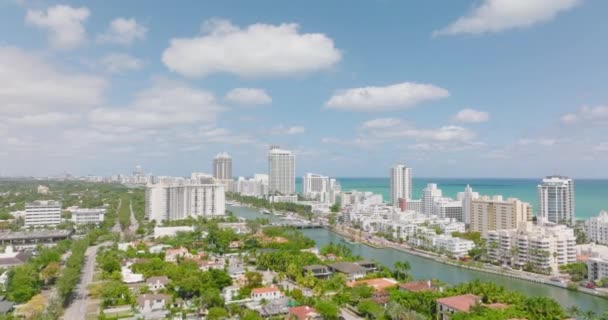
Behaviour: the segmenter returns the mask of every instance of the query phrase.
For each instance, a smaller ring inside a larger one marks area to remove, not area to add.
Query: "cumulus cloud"
[[[185,83],[162,80],[158,80],[154,86],[137,94],[133,103],[126,107],[116,108],[101,108],[93,110],[89,116],[90,120],[96,124],[117,126],[140,127],[163,127],[184,124],[209,123],[214,122],[219,114],[225,110],[218,103],[212,93],[191,87]]]
[[[450,96],[446,89],[430,84],[423,84],[407,82],[381,87],[366,87],[343,90],[336,92],[325,104],[327,108],[339,110],[354,111],[387,111],[398,110],[412,107],[423,102],[436,100]]]
[[[329,68],[341,60],[341,52],[335,48],[332,38],[320,33],[300,33],[298,25],[293,23],[276,25],[257,23],[244,28],[239,27],[226,20],[213,19],[204,23],[202,35],[190,38],[175,38],[170,40],[170,46],[162,53],[162,62],[172,71],[190,77],[201,77],[215,73],[228,73],[246,77],[263,76],[274,76],[312,72]]]
[[[0,91],[0,100],[2,104],[0,115],[10,118],[49,113],[55,113],[55,119],[60,119],[59,112],[78,112],[100,104],[103,100],[103,92],[107,84],[103,78],[87,74],[62,70],[46,59],[39,56],[14,47],[0,47],[0,81],[3,85]],[[15,121],[29,122],[34,121],[34,118],[30,117]]]
[[[263,105],[272,103],[272,99],[263,89],[251,88],[236,88],[226,93],[225,100],[232,103],[242,105]]]
[[[555,139],[545,138],[539,138],[537,139],[521,139],[517,141],[517,145],[524,146],[531,146],[529,145],[538,146],[551,146],[555,145],[557,141]]]
[[[49,41],[51,46],[56,49],[65,50],[73,49],[79,46],[86,41],[86,31],[83,25],[91,13],[87,7],[75,8],[65,5],[57,5],[47,9],[46,12],[35,10],[28,10],[25,19],[27,24],[41,28],[47,29],[49,34]]]
[[[117,18],[112,21],[105,33],[98,35],[98,41],[105,43],[111,43],[125,45],[129,45],[136,41],[145,39],[147,31],[146,27],[140,24],[133,18]]]
[[[293,126],[289,126],[279,125],[267,130],[266,134],[277,135],[294,135],[301,134],[306,132],[306,128],[303,126],[297,125]]]
[[[601,123],[608,122],[608,106],[594,106],[596,107],[583,106],[573,113],[569,113],[562,116],[561,119],[562,123],[566,124],[587,123]]]
[[[457,122],[470,123],[478,123],[485,122],[489,120],[489,114],[486,112],[476,110],[467,108],[459,111],[453,118],[453,121]]]
[[[377,118],[379,119],[375,119],[367,121],[363,123],[362,127],[366,129],[381,129],[394,127],[400,124],[401,124],[401,120],[394,118]]]
[[[14,117],[8,118],[7,121],[12,124],[23,126],[30,126],[37,127],[57,125],[60,124],[75,120],[77,116],[65,113],[55,112],[50,112],[46,113],[34,114],[30,114]]]
[[[128,54],[124,53],[110,53],[101,58],[101,63],[108,72],[113,73],[123,73],[129,71],[138,70],[142,68],[144,64],[141,60],[134,57]]]
[[[548,21],[552,19],[559,13],[570,9],[581,3],[583,0],[484,0],[481,4],[473,9],[470,13],[458,19],[453,23],[445,28],[434,32],[434,35],[451,35],[467,33],[472,34],[478,34],[490,32],[498,32],[510,29],[528,27],[535,24]]]

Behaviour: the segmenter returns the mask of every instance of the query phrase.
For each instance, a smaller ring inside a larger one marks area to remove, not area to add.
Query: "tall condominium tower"
[[[433,183],[429,183],[426,188],[422,192],[422,213],[428,215],[432,215],[434,212],[434,205],[436,200],[442,197],[442,190],[437,187],[437,184]]]
[[[277,146],[272,146],[268,154],[268,163],[269,185],[269,194],[273,195],[277,194],[290,195],[295,193],[295,157],[291,151],[281,149]]]
[[[213,177],[220,180],[232,180],[232,159],[230,155],[225,152],[217,154],[213,161]]]
[[[401,164],[391,167],[391,203],[396,206],[399,204],[399,199],[412,200],[412,169]]]
[[[538,185],[539,212],[538,216],[544,221],[547,221],[555,223],[575,223],[575,209],[574,186],[573,181],[570,177],[556,176],[549,176],[541,180],[541,185]]]
[[[464,192],[459,192],[456,199],[462,202],[462,207],[463,217],[465,224],[469,225],[471,221],[471,202],[476,199],[480,196],[478,192],[473,192],[473,189],[468,185],[467,185]]]

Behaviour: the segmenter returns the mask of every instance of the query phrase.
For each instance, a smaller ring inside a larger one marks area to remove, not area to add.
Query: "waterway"
[[[358,244],[348,244],[354,253],[368,259],[372,259],[392,268],[396,261],[408,261],[411,266],[410,274],[416,279],[438,279],[449,284],[454,284],[471,281],[477,279],[497,284],[512,290],[518,291],[530,296],[544,296],[553,298],[566,308],[575,305],[581,309],[601,313],[608,310],[608,300],[603,298],[593,296],[552,286],[476,271],[464,269],[409,254],[405,252],[390,248],[377,249],[366,245],[357,243]],[[330,243],[342,243],[343,237],[326,229],[305,229],[303,233],[315,241],[318,248]],[[271,215],[265,215],[254,209],[243,207],[228,207],[235,215],[248,219],[267,218],[271,220],[279,219]]]

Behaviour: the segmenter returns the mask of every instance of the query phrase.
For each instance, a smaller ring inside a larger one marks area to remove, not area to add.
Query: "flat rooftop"
[[[50,238],[67,237],[71,235],[72,231],[70,230],[39,230],[35,231],[28,231],[6,232],[0,232],[0,241],[5,240],[18,240],[29,239],[46,238]]]

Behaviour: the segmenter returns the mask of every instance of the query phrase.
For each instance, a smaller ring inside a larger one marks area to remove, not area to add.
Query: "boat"
[[[273,214],[268,210],[262,210],[261,213],[263,214],[267,214],[268,215]]]
[[[358,244],[358,242],[356,241],[345,238],[342,238],[341,241],[344,242],[345,242],[349,244]]]

